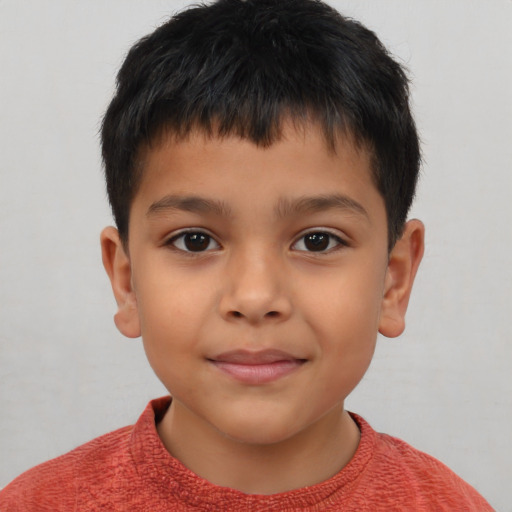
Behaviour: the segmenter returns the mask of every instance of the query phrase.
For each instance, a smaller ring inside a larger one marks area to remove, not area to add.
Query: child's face
[[[179,143],[169,138],[146,154],[143,180],[134,200],[130,217],[129,260],[118,245],[118,284],[113,281],[120,307],[116,323],[128,337],[142,334],[145,350],[153,369],[174,398],[173,407],[186,409],[191,418],[232,438],[255,443],[274,443],[304,431],[307,427],[343,409],[343,401],[360,380],[370,364],[379,328],[386,330],[387,300],[393,281],[388,265],[386,212],[383,200],[371,180],[369,157],[346,139],[340,140],[335,153],[329,151],[319,129],[310,126],[303,134],[287,127],[283,140],[265,149],[239,138],[209,139],[198,133]]]

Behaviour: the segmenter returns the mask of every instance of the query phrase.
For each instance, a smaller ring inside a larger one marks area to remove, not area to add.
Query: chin
[[[231,440],[248,445],[262,446],[279,444],[291,439],[297,434],[299,430],[292,429],[289,424],[281,424],[264,421],[240,421],[236,423],[232,423],[226,428],[218,428],[224,435]]]

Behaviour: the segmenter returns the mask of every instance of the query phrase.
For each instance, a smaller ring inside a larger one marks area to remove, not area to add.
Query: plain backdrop
[[[97,132],[102,114],[112,94],[116,72],[129,46],[189,2],[156,0],[2,0],[0,9],[0,488],[19,473],[103,433],[134,422],[149,399],[166,393],[146,363],[140,340],[125,340],[113,326],[115,304],[100,261],[99,232],[103,226],[112,223],[104,190]],[[347,407],[363,415],[377,430],[388,432],[439,458],[480,491],[500,511],[512,511],[509,486],[512,475],[512,332],[512,205],[512,2],[508,0],[333,0],[329,3],[375,30],[390,50],[410,69],[414,108],[423,143],[424,165],[413,216],[421,218],[427,226],[427,249],[410,305],[406,334],[396,340],[380,339],[372,366],[357,390],[347,399]]]

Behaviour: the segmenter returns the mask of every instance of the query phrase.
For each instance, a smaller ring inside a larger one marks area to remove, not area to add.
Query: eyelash
[[[306,237],[321,236],[327,237],[327,247],[321,250],[317,251],[311,250],[301,249],[301,252],[324,254],[330,253],[340,249],[342,247],[347,247],[348,243],[344,239],[328,230],[319,228],[302,233],[298,239],[293,243],[291,247],[294,248],[299,242],[303,242],[304,246],[306,246]]]
[[[199,230],[191,230],[183,231],[173,236],[165,242],[165,246],[172,246],[172,248],[187,254],[200,254],[220,249],[221,247],[214,237],[206,232],[198,229]],[[291,246],[292,250],[301,242],[303,242],[305,249],[299,249],[299,252],[325,254],[330,253],[348,245],[347,241],[327,230],[317,229],[305,232],[299,236]],[[203,237],[203,242],[208,242],[204,249],[196,251],[187,248],[185,238],[187,235]],[[311,237],[309,241],[321,249],[319,250],[307,250],[306,243],[307,245],[306,237]],[[323,248],[319,245],[323,242],[322,237],[327,237],[327,247]],[[315,242],[312,238],[316,236],[320,238]],[[215,247],[210,247],[213,243]]]
[[[183,231],[173,236],[165,242],[165,245],[170,246],[179,251],[189,254],[199,254],[213,250],[216,250],[220,248],[220,244],[216,241],[214,237],[207,233],[203,231],[198,229],[199,230],[189,230]],[[208,240],[208,244],[204,250],[194,251],[189,249],[184,245],[186,244],[185,239],[186,235],[197,236],[203,236]],[[181,240],[183,247],[178,247],[177,242]],[[213,249],[209,246],[213,243],[217,246]]]

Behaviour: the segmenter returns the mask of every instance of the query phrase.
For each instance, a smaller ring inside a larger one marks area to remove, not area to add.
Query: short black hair
[[[392,247],[401,233],[414,196],[420,165],[419,140],[409,104],[408,79],[403,67],[393,59],[374,33],[355,20],[343,16],[320,0],[218,0],[212,3],[196,5],[177,14],[131,48],[118,74],[116,91],[103,119],[101,138],[108,194],[114,217],[122,240],[127,241],[130,207],[143,173],[140,153],[164,130],[182,138],[196,129],[218,136],[236,135],[266,147],[280,138],[284,120],[291,118],[295,122],[314,121],[323,130],[326,140],[333,148],[337,134],[345,133],[369,150],[372,157],[372,177],[385,202],[387,214],[389,247]]]

